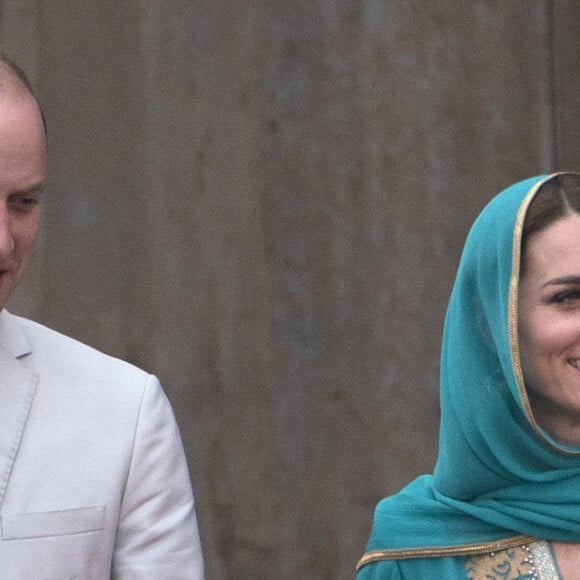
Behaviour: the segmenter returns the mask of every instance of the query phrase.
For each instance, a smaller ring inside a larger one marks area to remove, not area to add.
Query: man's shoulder
[[[17,326],[22,333],[25,341],[29,345],[28,352],[36,363],[44,367],[49,367],[70,373],[85,373],[90,372],[93,377],[97,376],[122,378],[126,381],[143,383],[150,374],[128,362],[107,354],[74,338],[70,337],[44,325],[24,317],[5,312],[1,315],[10,319],[9,323],[13,328]]]

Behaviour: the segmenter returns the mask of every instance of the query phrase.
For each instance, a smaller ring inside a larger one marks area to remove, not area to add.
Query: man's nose
[[[6,207],[0,207],[0,260],[5,259],[9,256],[14,248],[14,242],[11,224],[11,219]]]

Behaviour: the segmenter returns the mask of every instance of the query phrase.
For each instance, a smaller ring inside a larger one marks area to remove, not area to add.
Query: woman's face
[[[575,214],[561,218],[529,238],[524,256],[525,271],[520,281],[519,298],[519,334],[522,371],[534,417],[542,428],[559,443],[576,446],[580,444],[580,215]]]

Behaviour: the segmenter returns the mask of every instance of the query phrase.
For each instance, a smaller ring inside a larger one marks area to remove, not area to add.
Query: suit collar
[[[25,426],[28,415],[39,381],[39,375],[18,359],[31,352],[31,348],[18,322],[18,318],[11,315],[4,310],[0,314],[0,469],[0,505],[1,507],[6,489]]]
[[[16,358],[20,358],[32,352],[32,348],[18,320],[18,318],[10,313],[4,308],[0,313],[0,348],[1,348]]]

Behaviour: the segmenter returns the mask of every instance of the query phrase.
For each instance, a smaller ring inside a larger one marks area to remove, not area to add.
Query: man
[[[0,525],[0,577],[4,580],[200,580],[204,577],[201,550],[185,457],[171,408],[156,378],[124,362],[114,359],[31,321],[9,314],[4,307],[30,263],[38,228],[47,154],[46,137],[40,108],[24,75],[10,60],[0,54]]]

